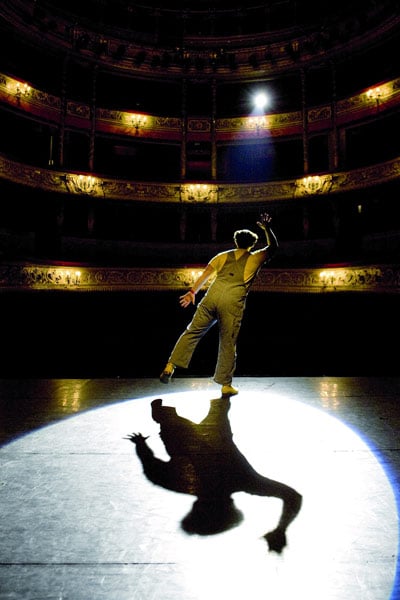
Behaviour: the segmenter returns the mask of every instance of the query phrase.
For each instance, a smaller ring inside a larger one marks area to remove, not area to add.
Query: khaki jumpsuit
[[[247,297],[250,287],[261,266],[252,274],[250,280],[244,283],[244,270],[251,253],[247,251],[236,261],[235,250],[227,251],[227,257],[225,262],[203,298],[198,305],[193,318],[176,343],[168,360],[178,367],[187,368],[198,343],[211,327],[217,323],[219,328],[219,340],[217,361],[213,380],[220,385],[229,385],[232,381],[236,365],[236,345],[244,311]]]

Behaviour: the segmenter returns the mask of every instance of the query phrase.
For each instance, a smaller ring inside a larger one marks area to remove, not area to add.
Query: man
[[[277,239],[270,226],[271,218],[269,214],[263,212],[257,224],[263,231],[266,239],[266,245],[261,249],[253,250],[259,235],[247,229],[234,231],[235,248],[218,254],[212,258],[191,289],[179,298],[180,304],[184,309],[195,302],[195,295],[209,279],[214,278],[207,292],[198,305],[192,320],[176,342],[167,363],[160,376],[160,381],[167,384],[170,380],[176,367],[187,368],[198,343],[211,327],[217,323],[219,328],[219,342],[217,362],[213,379],[222,386],[221,392],[222,396],[232,396],[239,392],[231,385],[236,365],[236,344],[244,312],[247,296],[251,286],[262,265],[272,257],[278,246]]]

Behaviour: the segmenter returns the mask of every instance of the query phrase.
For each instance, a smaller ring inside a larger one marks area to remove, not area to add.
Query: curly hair
[[[258,235],[255,233],[247,229],[241,229],[243,230],[238,230],[234,232],[233,238],[235,243],[238,248],[246,249],[247,248],[252,247],[257,243],[258,239]]]

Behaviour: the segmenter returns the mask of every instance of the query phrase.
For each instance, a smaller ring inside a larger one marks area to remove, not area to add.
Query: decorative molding
[[[327,194],[331,191],[334,181],[333,175],[329,174],[320,176],[319,175],[309,176],[303,178],[295,181],[295,196],[319,195],[323,194]]]
[[[211,119],[203,118],[188,118],[187,123],[187,128],[188,132],[193,132],[210,133],[211,129]]]
[[[87,196],[97,196],[102,193],[102,189],[103,183],[100,179],[91,175],[81,175],[67,174],[62,178],[65,184],[67,192]]]
[[[94,292],[135,291],[142,292],[165,291],[179,291],[191,286],[203,269],[197,268],[133,268],[72,266],[18,263],[0,265],[0,292],[15,291],[30,292],[39,291]],[[324,293],[357,292],[395,294],[400,293],[400,267],[396,265],[371,265],[354,267],[299,269],[284,269],[262,268],[252,288],[255,292],[304,293]]]
[[[217,141],[232,138],[236,140],[241,139],[254,139],[254,137],[261,137],[269,138],[271,135],[276,136],[297,133],[301,135],[303,124],[301,111],[294,111],[289,113],[271,114],[265,115],[264,120],[259,123],[257,128],[257,122],[254,117],[237,117],[216,119],[216,137]],[[192,121],[189,117],[189,123]]]
[[[202,184],[198,183],[196,184],[182,184],[180,189],[181,199],[182,202],[191,203],[216,203],[218,200],[218,186],[211,184]]]
[[[233,139],[238,140],[297,134],[301,135],[303,128],[303,116],[300,110],[287,113],[265,114],[265,123],[257,127],[251,117],[237,117],[216,119],[215,124],[216,141]],[[336,104],[336,125],[343,125],[354,120],[358,120],[376,112],[392,108],[400,103],[400,77],[359,93],[349,98],[338,100]],[[0,73],[0,100],[11,105],[16,105],[30,113],[60,123],[61,119],[62,103],[60,98],[31,87],[26,83]],[[99,131],[133,136],[137,135],[138,129],[131,124],[134,113],[99,107],[96,110],[96,126]],[[140,127],[141,137],[170,140],[182,139],[182,119],[178,117],[165,117],[146,114],[146,127]],[[91,110],[89,105],[83,104],[68,100],[66,107],[66,124],[85,129],[90,127]],[[310,132],[324,129],[329,130],[332,126],[332,105],[323,105],[307,110],[307,121]],[[187,131],[193,138],[197,135],[201,137],[212,135],[211,118],[202,118],[189,116],[187,120]],[[23,94],[24,89],[29,89],[29,93]]]
[[[44,191],[82,195],[88,195],[90,190],[90,197],[105,197],[109,199],[146,202],[169,203],[194,202],[185,191],[187,186],[197,187],[197,183],[166,183],[138,182],[126,180],[105,178],[100,179],[89,173],[71,173],[35,167],[13,161],[0,154],[0,179],[4,179],[20,185],[38,188]],[[256,184],[211,184],[204,182],[211,191],[203,200],[212,203],[262,203],[299,198],[312,195],[324,196],[351,191],[381,184],[400,178],[400,157],[387,162],[351,171],[316,175],[296,179]],[[92,183],[90,187],[85,187],[91,177]],[[78,185],[81,180],[85,185]]]
[[[370,265],[354,267],[350,266],[333,268],[327,267],[308,269],[262,269],[253,287],[254,290],[263,291],[295,292],[299,293],[316,292],[347,292],[400,293],[400,267],[396,265]]]

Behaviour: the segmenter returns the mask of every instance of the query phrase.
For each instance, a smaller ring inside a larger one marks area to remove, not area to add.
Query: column
[[[332,129],[331,134],[329,138],[329,167],[331,171],[336,171],[339,166],[338,139],[337,118],[337,102],[336,79],[336,72],[334,63],[332,61],[331,66],[332,88],[331,115]]]
[[[67,77],[69,60],[69,56],[67,54],[64,59],[62,72],[61,95],[61,108],[60,117],[59,138],[58,157],[58,161],[59,167],[63,168],[64,162],[65,131],[65,125],[67,110]]]
[[[303,168],[304,174],[308,174],[309,170],[309,163],[308,140],[308,115],[306,97],[306,82],[305,71],[303,68],[301,71],[301,80],[302,102],[303,142]]]
[[[180,172],[181,180],[185,180],[186,176],[187,144],[187,82],[184,78],[182,85],[182,101],[181,122],[181,126],[182,140],[181,145],[180,168]]]
[[[217,80],[213,79],[212,84],[212,103],[211,126],[211,178],[214,182],[217,178],[217,156],[216,133],[216,81]]]
[[[181,181],[184,181],[186,177],[187,146],[187,81],[184,79],[182,83],[182,95],[181,118],[181,132],[182,136],[180,162],[180,175]],[[187,227],[187,207],[182,205],[180,212],[180,220],[179,225],[180,239],[182,242],[186,241]]]
[[[98,69],[97,65],[93,68],[92,81],[92,95],[90,109],[90,115],[91,125],[89,147],[89,171],[93,173],[94,167],[95,140],[96,126],[96,106],[97,94],[96,90],[97,82],[97,73]]]
[[[90,109],[90,114],[91,124],[89,146],[89,171],[94,172],[95,139],[96,129],[96,113],[97,91],[97,82],[98,66],[95,65],[92,76],[92,95]],[[87,227],[89,235],[92,236],[95,229],[95,208],[94,204],[95,200],[89,197],[87,204]]]
[[[217,181],[217,154],[216,131],[216,115],[217,111],[216,100],[217,96],[216,91],[216,80],[213,78],[212,85],[212,104],[211,127],[211,175],[212,181]],[[217,206],[213,206],[210,208],[211,230],[211,238],[212,242],[217,242],[218,209]]]

